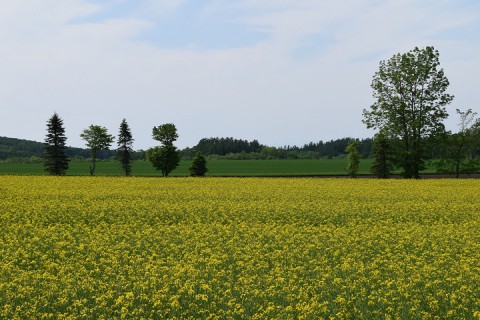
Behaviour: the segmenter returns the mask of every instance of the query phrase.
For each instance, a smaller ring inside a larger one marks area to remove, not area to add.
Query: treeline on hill
[[[184,159],[191,159],[198,151],[210,159],[241,160],[290,159],[309,159],[332,158],[345,157],[346,153],[346,148],[351,141],[359,139],[347,138],[327,141],[311,142],[301,147],[295,146],[273,147],[260,144],[257,140],[248,141],[240,139],[228,138],[215,138],[207,138],[201,139],[197,145],[191,148],[186,148],[181,150],[181,154]],[[368,158],[371,154],[372,140],[371,138],[359,140],[360,144],[359,150],[364,158]]]
[[[203,138],[193,147],[180,150],[181,159],[192,160],[198,151],[210,159],[240,160],[255,159],[309,159],[332,158],[344,157],[347,154],[345,150],[349,142],[357,139],[347,138],[327,141],[311,142],[301,147],[295,146],[273,147],[264,145],[255,140],[250,141],[228,137],[222,138]],[[6,137],[0,137],[0,160],[15,160],[40,162],[44,154],[44,144],[40,142]],[[90,157],[89,150],[80,148],[67,147],[66,153],[69,158],[73,160],[77,160],[85,159]],[[359,150],[364,158],[370,157],[371,153],[372,139],[368,138],[360,140],[360,146]],[[102,160],[115,158],[116,154],[116,150],[103,150],[98,154],[98,159]],[[145,160],[145,151],[141,150],[137,150],[132,153],[132,160]]]
[[[45,152],[44,143],[29,140],[5,137],[0,137],[0,160],[20,161],[25,162],[31,161],[32,162],[42,162]],[[74,160],[78,159],[79,160],[89,158],[90,154],[88,149],[71,147],[67,147],[66,154],[70,159]],[[115,150],[103,150],[99,153],[98,158],[103,160],[113,158],[117,155]],[[145,151],[139,150],[141,151],[133,151],[132,158],[136,160],[145,158]]]

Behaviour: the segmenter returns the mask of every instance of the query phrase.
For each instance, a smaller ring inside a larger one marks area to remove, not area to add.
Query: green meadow
[[[208,171],[207,176],[275,176],[308,175],[339,175],[346,174],[347,159],[321,159],[319,160],[211,160],[207,162]],[[0,163],[0,174],[39,175],[46,174],[41,163]],[[109,160],[107,161],[99,161],[96,168],[95,175],[100,176],[113,176],[122,175],[121,164],[117,161]],[[147,161],[134,161],[132,164],[132,175],[139,176],[157,176],[162,175]],[[86,161],[70,162],[67,175],[89,175],[89,170],[90,162]],[[189,169],[191,162],[186,160],[181,162],[178,168],[172,172],[171,176],[189,176]],[[361,160],[359,174],[368,174],[371,163],[371,159]]]
[[[347,159],[318,159],[316,160],[209,160],[207,163],[208,171],[207,176],[304,176],[329,175],[346,175]],[[0,163],[0,174],[27,175],[42,175],[46,174],[41,163],[6,163]],[[123,174],[119,161],[107,160],[109,161],[99,161],[94,175],[101,176],[119,176]],[[132,164],[132,175],[137,176],[159,176],[162,174],[153,168],[150,162],[146,161],[134,161]],[[71,161],[66,175],[80,176],[85,175],[89,175],[89,170],[90,162],[86,161],[75,162]],[[188,169],[191,165],[191,161],[183,160],[179,166],[171,175],[178,177],[190,175]],[[369,174],[372,161],[371,159],[363,159],[360,163],[360,168],[358,174],[362,175]],[[423,172],[435,172],[434,168],[429,168]]]

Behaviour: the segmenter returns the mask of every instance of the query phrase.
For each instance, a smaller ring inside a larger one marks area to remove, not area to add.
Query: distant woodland
[[[368,138],[363,140],[349,138],[345,138],[327,141],[311,142],[302,146],[291,146],[275,147],[263,145],[257,140],[250,141],[228,137],[226,138],[204,138],[199,141],[197,145],[180,150],[181,159],[188,160],[193,158],[198,151],[210,159],[240,160],[245,159],[309,159],[332,158],[344,157],[346,153],[345,149],[351,140],[358,140],[360,143],[359,151],[365,159],[371,156],[372,139]],[[43,143],[34,141],[5,137],[0,137],[0,160],[7,161],[35,162],[42,161],[45,151]],[[69,158],[73,160],[82,160],[90,157],[89,150],[81,148],[67,147],[66,153]],[[104,150],[99,155],[99,159],[114,159],[116,155],[116,150]],[[133,152],[132,157],[133,160],[145,160],[145,150],[138,150]]]

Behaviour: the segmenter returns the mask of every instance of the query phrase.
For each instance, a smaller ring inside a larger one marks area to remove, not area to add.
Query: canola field
[[[423,181],[356,179],[208,178],[156,178],[0,176],[0,318],[19,319],[291,319],[480,319],[480,180],[427,180]]]

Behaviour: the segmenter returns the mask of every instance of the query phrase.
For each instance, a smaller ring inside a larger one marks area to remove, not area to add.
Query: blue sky
[[[374,133],[362,124],[362,110],[372,104],[371,81],[380,61],[414,48],[432,45],[439,50],[441,64],[451,84],[448,92],[457,97],[448,108],[451,115],[446,124],[449,129],[456,131],[455,108],[471,108],[480,114],[480,99],[477,88],[480,71],[480,2],[456,0],[344,0],[156,0],[18,0],[0,4],[0,103],[2,110],[0,135],[42,141],[45,135],[46,121],[55,111],[64,119],[69,145],[84,147],[79,133],[91,124],[103,125],[116,135],[121,120],[125,117],[132,128],[137,149],[153,146],[156,142],[151,139],[151,127],[168,122],[176,123],[179,133],[178,147],[194,146],[203,137],[232,137],[258,141],[272,146],[295,145],[344,137],[371,137]]]

